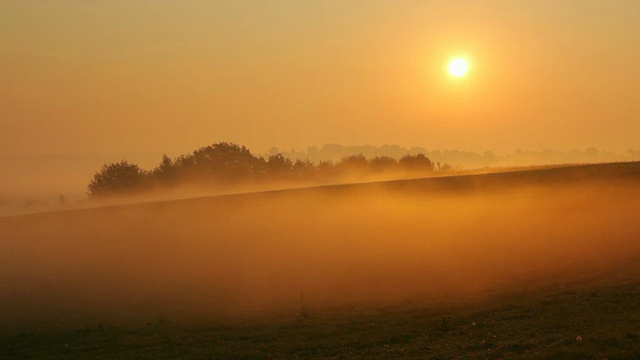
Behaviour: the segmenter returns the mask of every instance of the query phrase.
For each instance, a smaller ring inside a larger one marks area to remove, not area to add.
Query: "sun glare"
[[[449,62],[448,69],[450,74],[455,77],[460,77],[464,76],[467,72],[469,67],[467,61],[461,58],[455,58]]]

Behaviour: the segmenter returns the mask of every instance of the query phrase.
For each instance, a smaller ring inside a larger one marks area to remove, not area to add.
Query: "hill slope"
[[[637,333],[638,307],[626,306],[636,302],[640,275],[640,216],[636,210],[640,192],[640,163],[625,163],[547,169],[494,174],[394,181],[232,195],[0,218],[0,331],[8,334],[0,344],[0,354],[25,354],[15,333],[38,331],[45,334],[38,348],[47,349],[68,330],[110,328],[109,332],[86,337],[101,344],[101,335],[149,344],[150,357],[161,343],[151,341],[144,330],[136,336],[123,331],[127,328],[143,329],[147,323],[197,324],[222,321],[238,331],[218,344],[223,347],[201,353],[225,356],[225,351],[243,352],[241,332],[248,332],[271,343],[270,335],[291,337],[305,331],[327,358],[365,350],[370,340],[373,348],[413,351],[416,356],[429,347],[433,354],[446,354],[439,341],[451,341],[459,350],[475,342],[481,334],[464,323],[477,318],[493,331],[513,331],[513,357],[538,347],[568,345],[582,316],[569,309],[584,307],[591,333],[606,334],[613,321],[624,321],[625,330],[615,340],[626,356],[638,353],[627,345]],[[332,341],[333,323],[353,320],[352,343]],[[420,332],[391,341],[385,328],[371,328],[363,334],[360,328],[378,318],[396,333],[409,334],[422,326],[430,330],[427,335]],[[311,344],[299,345],[277,341],[279,351],[311,356]],[[553,339],[524,340],[525,326],[537,327],[532,334],[557,333]],[[299,313],[310,315],[305,330],[273,325],[300,321]],[[171,338],[181,331],[179,326],[154,330]],[[541,305],[548,299],[559,306],[528,311],[528,304]],[[484,358],[493,347],[477,344],[474,352]],[[270,319],[248,328],[236,322]],[[597,322],[597,313],[607,311],[612,317]],[[439,320],[451,313],[463,320]],[[523,321],[527,316],[556,319]],[[74,342],[87,355],[92,350]],[[494,324],[496,318],[513,320]],[[334,343],[340,350],[326,348]],[[408,326],[392,325],[396,320]]]

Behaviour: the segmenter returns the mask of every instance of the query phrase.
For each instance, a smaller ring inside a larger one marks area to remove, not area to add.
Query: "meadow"
[[[425,358],[640,359],[640,214],[636,209],[640,194],[640,163],[619,163],[331,186],[162,201],[0,218],[0,358],[327,358]]]

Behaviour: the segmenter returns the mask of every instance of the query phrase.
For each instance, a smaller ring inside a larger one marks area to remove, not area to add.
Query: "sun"
[[[451,75],[455,77],[461,77],[465,75],[468,71],[469,67],[467,61],[461,58],[454,58],[449,62],[448,66],[448,70]]]

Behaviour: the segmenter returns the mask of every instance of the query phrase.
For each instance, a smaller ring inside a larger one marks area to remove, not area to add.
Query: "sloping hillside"
[[[10,336],[39,329],[118,329],[163,323],[182,324],[270,319],[265,325],[247,331],[271,331],[270,321],[299,321],[299,316],[337,321],[354,309],[367,309],[366,322],[378,316],[403,318],[430,308],[439,314],[485,310],[488,303],[521,308],[568,291],[575,293],[574,306],[588,306],[592,315],[612,305],[581,296],[606,289],[607,299],[616,292],[635,300],[640,272],[640,215],[636,209],[640,193],[640,163],[625,163],[558,168],[503,173],[332,186],[148,203],[0,218],[0,331]],[[437,314],[421,324],[439,333],[437,340],[459,335],[464,324],[454,321],[437,325]],[[564,304],[553,311],[561,329],[558,344],[575,329],[561,320],[567,308]],[[310,332],[322,340],[322,320]],[[627,319],[638,319],[634,308],[625,306]],[[401,309],[402,315],[385,313],[389,307]],[[237,346],[243,340],[230,337],[228,346]],[[46,335],[41,344],[45,348],[54,340]],[[372,338],[387,338],[373,329]],[[476,350],[485,355],[487,348],[480,344]],[[573,324],[579,316],[574,314],[566,319]],[[519,309],[512,316],[524,316]],[[126,336],[114,330],[113,336]],[[329,351],[327,357],[340,355]]]

